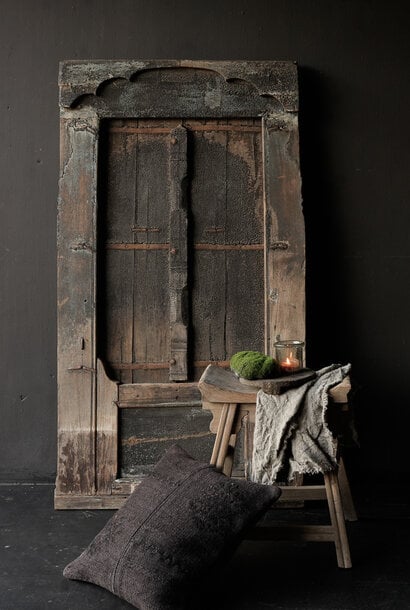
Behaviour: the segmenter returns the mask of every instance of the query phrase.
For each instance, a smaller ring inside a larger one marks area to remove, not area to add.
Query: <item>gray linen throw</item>
[[[274,483],[279,472],[283,467],[288,467],[288,481],[291,481],[296,473],[323,473],[336,468],[336,448],[333,436],[327,425],[325,417],[329,399],[328,394],[329,390],[343,381],[351,369],[351,364],[342,365],[333,364],[318,371],[316,378],[295,389],[291,389],[280,395],[268,395],[260,389],[257,395],[253,455],[250,477],[252,481],[265,484]]]

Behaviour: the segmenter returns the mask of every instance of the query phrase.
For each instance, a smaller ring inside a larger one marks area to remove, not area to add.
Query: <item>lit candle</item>
[[[293,373],[298,371],[303,370],[303,360],[304,362],[303,352],[304,342],[297,340],[279,340],[273,345],[275,346],[276,358],[280,366],[281,372],[285,374]]]
[[[292,351],[287,358],[284,361],[280,362],[280,366],[282,370],[282,372],[287,373],[291,373],[299,369],[300,367],[300,360],[294,357]]]

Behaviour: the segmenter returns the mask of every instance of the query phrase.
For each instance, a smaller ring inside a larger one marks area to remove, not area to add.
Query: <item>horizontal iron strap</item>
[[[261,127],[234,125],[204,124],[199,124],[185,123],[183,126],[191,131],[203,131],[210,132],[214,131],[233,132],[256,133],[261,133]],[[147,134],[170,134],[174,127],[111,127],[109,131],[112,133]]]
[[[216,244],[198,243],[193,246],[195,250],[219,250],[223,251],[236,250],[264,250],[264,244]]]
[[[153,232],[157,233],[161,231],[162,230],[158,227],[149,227],[137,226],[133,226],[132,228],[131,226],[131,231],[135,232],[139,232],[146,233]]]
[[[111,250],[127,250],[131,251],[136,250],[164,250],[168,251],[171,246],[167,243],[148,243],[150,244],[142,243],[106,243],[106,249]]]
[[[119,370],[146,370],[165,369],[169,369],[169,362],[141,363],[125,363],[113,362],[108,364],[111,368]],[[211,364],[221,367],[229,367],[231,361],[220,361],[203,360],[199,361],[194,361],[193,366],[196,367],[205,367]]]
[[[264,251],[264,244],[221,244],[197,243],[192,246],[196,250],[222,251],[241,250]],[[110,250],[170,250],[170,244],[166,243],[107,243],[106,248]]]

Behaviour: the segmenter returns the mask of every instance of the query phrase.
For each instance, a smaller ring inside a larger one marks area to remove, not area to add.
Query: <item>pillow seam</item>
[[[201,471],[208,469],[213,469],[213,467],[207,464],[208,465],[203,466],[188,474],[184,479],[180,480],[177,484],[166,496],[162,501],[146,518],[133,532],[127,542],[117,561],[112,573],[111,583],[113,594],[120,595],[119,591],[116,586],[117,574],[121,563],[125,557],[135,536],[141,529],[163,506],[169,499],[174,494],[191,478]]]

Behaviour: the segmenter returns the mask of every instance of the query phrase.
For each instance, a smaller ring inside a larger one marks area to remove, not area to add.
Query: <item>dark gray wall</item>
[[[366,0],[229,0],[219,1],[57,0],[2,0],[0,4],[0,287],[0,480],[53,481],[55,469],[56,407],[56,351],[55,234],[58,167],[58,61],[65,59],[166,58],[211,59],[294,59],[300,66],[301,113],[300,118],[303,191],[307,232],[308,364],[314,368],[334,362],[352,362],[361,449],[351,453],[355,474],[378,474],[390,478],[410,471],[405,448],[409,418],[407,376],[410,370],[410,258],[409,127],[409,55],[407,2]]]

